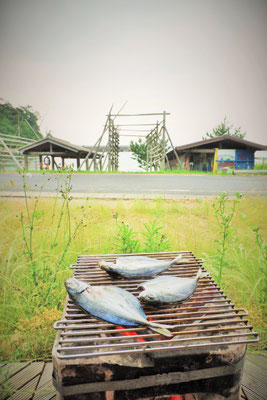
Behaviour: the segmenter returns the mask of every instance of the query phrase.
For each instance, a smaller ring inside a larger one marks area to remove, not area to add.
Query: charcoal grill
[[[200,279],[196,290],[191,298],[178,305],[168,305],[157,307],[147,306],[143,307],[148,319],[173,326],[173,338],[168,339],[144,327],[119,327],[97,319],[85,313],[68,298],[64,308],[62,320],[56,322],[54,327],[59,331],[56,338],[53,349],[54,382],[59,398],[65,399],[147,399],[164,398],[168,395],[192,393],[199,399],[238,399],[243,363],[247,344],[258,341],[258,335],[249,324],[247,311],[236,307],[217,285],[210,276]],[[94,285],[115,285],[125,289],[136,295],[142,290],[136,287],[145,279],[113,279],[97,265],[100,260],[111,261],[126,254],[110,254],[108,255],[81,255],[71,267],[74,271],[73,276]],[[142,254],[165,260],[172,259],[181,253],[186,263],[172,266],[161,274],[182,277],[194,277],[200,267],[204,270],[201,259],[197,259],[191,252],[142,253]]]

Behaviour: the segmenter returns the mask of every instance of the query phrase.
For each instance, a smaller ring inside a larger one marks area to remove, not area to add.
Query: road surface
[[[166,198],[193,197],[213,197],[219,193],[226,192],[230,195],[234,195],[237,192],[246,194],[267,196],[267,176],[227,176],[213,175],[159,175],[127,174],[78,174],[74,173],[72,176],[72,190],[73,196],[84,197],[84,196],[109,198],[120,197],[145,197],[150,198],[162,196]],[[27,173],[25,178],[27,186],[27,191],[32,194],[40,191],[43,184],[42,195],[51,196],[56,192],[58,181],[61,185],[67,174],[53,174]],[[19,196],[23,194],[23,184],[21,176],[16,173],[0,173],[0,195],[4,196],[8,195]]]

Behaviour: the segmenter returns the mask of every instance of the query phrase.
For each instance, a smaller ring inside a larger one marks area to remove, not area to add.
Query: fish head
[[[139,294],[138,298],[142,301],[146,303],[160,303],[158,293],[156,293],[150,290],[145,290]]]
[[[90,286],[88,283],[81,281],[75,278],[70,278],[66,280],[65,281],[65,286],[68,292],[68,293],[72,294],[84,292],[83,291]]]

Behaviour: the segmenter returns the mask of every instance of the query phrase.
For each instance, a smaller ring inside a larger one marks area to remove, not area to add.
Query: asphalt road
[[[73,174],[72,176],[72,193],[76,196],[80,196],[93,195],[97,197],[150,197],[163,196],[167,198],[188,197],[213,196],[223,192],[233,195],[237,192],[246,194],[267,196],[267,176],[240,176],[196,175],[153,175],[131,174]],[[26,178],[27,192],[38,192],[43,184],[44,186],[43,191],[44,195],[52,195],[56,190],[58,183],[62,184],[64,179],[66,179],[66,174],[43,174],[27,173]],[[23,191],[22,177],[16,173],[0,173],[0,195],[20,195]]]

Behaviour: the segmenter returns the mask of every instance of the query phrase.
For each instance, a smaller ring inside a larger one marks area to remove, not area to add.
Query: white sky
[[[53,135],[77,144],[93,145],[101,134],[107,113],[113,103],[115,112],[127,101],[123,113],[161,112],[165,110],[171,113],[167,118],[167,127],[175,146],[200,140],[205,133],[210,131],[227,117],[231,124],[247,132],[246,139],[267,145],[267,0],[261,0],[44,0],[0,0],[0,97],[16,106],[30,105],[40,113],[41,130],[44,135],[51,129]],[[121,138],[121,144],[128,144],[129,138]],[[124,119],[125,123],[142,122]]]

